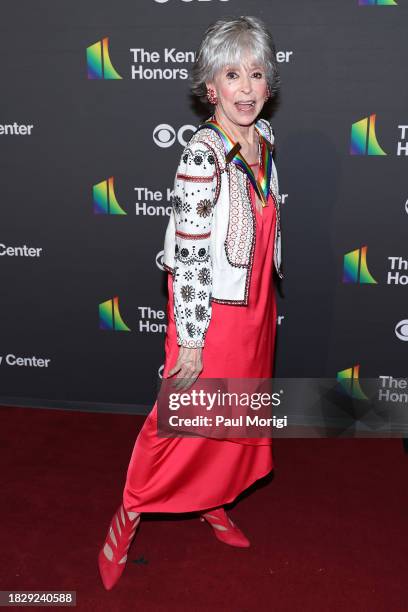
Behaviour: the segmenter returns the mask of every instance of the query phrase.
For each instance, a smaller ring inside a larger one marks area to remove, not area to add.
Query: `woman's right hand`
[[[186,379],[174,383],[174,388],[180,390],[189,388],[196,380],[203,369],[202,351],[202,347],[196,348],[191,348],[180,346],[178,357],[175,365],[168,373],[168,377],[170,377],[174,374],[179,373],[175,378]]]

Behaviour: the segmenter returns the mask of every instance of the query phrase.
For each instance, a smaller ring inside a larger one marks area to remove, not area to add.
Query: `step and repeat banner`
[[[0,403],[108,410],[151,409],[163,367],[166,324],[166,274],[162,265],[164,235],[170,211],[174,177],[182,148],[200,123],[208,117],[189,96],[189,72],[202,35],[209,24],[221,16],[254,15],[264,20],[274,36],[282,84],[280,95],[265,111],[275,130],[277,164],[282,200],[284,281],[276,284],[278,307],[276,376],[339,377],[355,381],[360,377],[384,377],[391,389],[394,379],[408,375],[408,91],[406,75],[408,11],[405,0],[247,0],[195,0],[85,1],[7,0],[2,3],[1,37],[2,91],[0,102],[0,274],[2,294],[0,305]]]

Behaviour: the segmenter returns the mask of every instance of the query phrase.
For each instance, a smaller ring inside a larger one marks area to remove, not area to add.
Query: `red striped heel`
[[[110,527],[103,546],[98,555],[98,565],[103,584],[106,590],[110,590],[116,585],[124,570],[127,558],[127,552],[136,532],[138,526],[140,522],[140,513],[131,512],[127,513],[122,504],[115,513],[111,521]]]
[[[206,521],[213,527],[215,535],[220,541],[231,546],[238,547],[250,547],[250,542],[248,539],[227,514],[224,509],[221,507],[200,515],[200,521]]]

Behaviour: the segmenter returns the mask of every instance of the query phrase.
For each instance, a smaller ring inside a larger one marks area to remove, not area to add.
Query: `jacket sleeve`
[[[276,199],[276,211],[277,217],[275,229],[274,252],[274,263],[277,273],[280,278],[284,278],[282,263],[282,233],[281,214],[280,214],[282,198],[279,191],[279,184],[277,171],[273,157],[272,160],[271,188]],[[267,119],[260,119],[258,124],[260,128],[265,130],[265,135],[271,143],[273,150],[275,146],[275,136],[273,127]]]
[[[173,278],[174,306],[174,315],[177,333],[177,345],[192,348],[203,347],[206,333],[210,322],[212,309],[211,302],[213,272],[210,251],[210,240],[217,186],[216,158],[211,148],[204,143],[196,142],[187,144],[182,154],[175,179],[173,201],[173,207],[175,218],[175,252]]]
[[[273,158],[272,159],[272,189],[276,198],[277,205],[276,210],[277,217],[275,234],[274,249],[274,262],[277,273],[282,280],[284,277],[282,262],[282,233],[281,210],[281,204],[282,200],[279,189],[279,183],[277,170]],[[274,130],[271,125],[269,124],[271,132],[271,142],[274,146],[275,140]]]

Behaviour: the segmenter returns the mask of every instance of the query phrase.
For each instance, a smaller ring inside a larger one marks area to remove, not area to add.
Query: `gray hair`
[[[257,62],[265,68],[267,81],[272,97],[278,91],[280,80],[276,58],[276,49],[271,35],[263,22],[258,18],[247,16],[222,18],[211,24],[207,29],[196,55],[191,74],[191,91],[203,101],[208,102],[206,94],[206,81],[212,81],[217,72],[225,66],[239,64],[244,53],[249,51]]]

